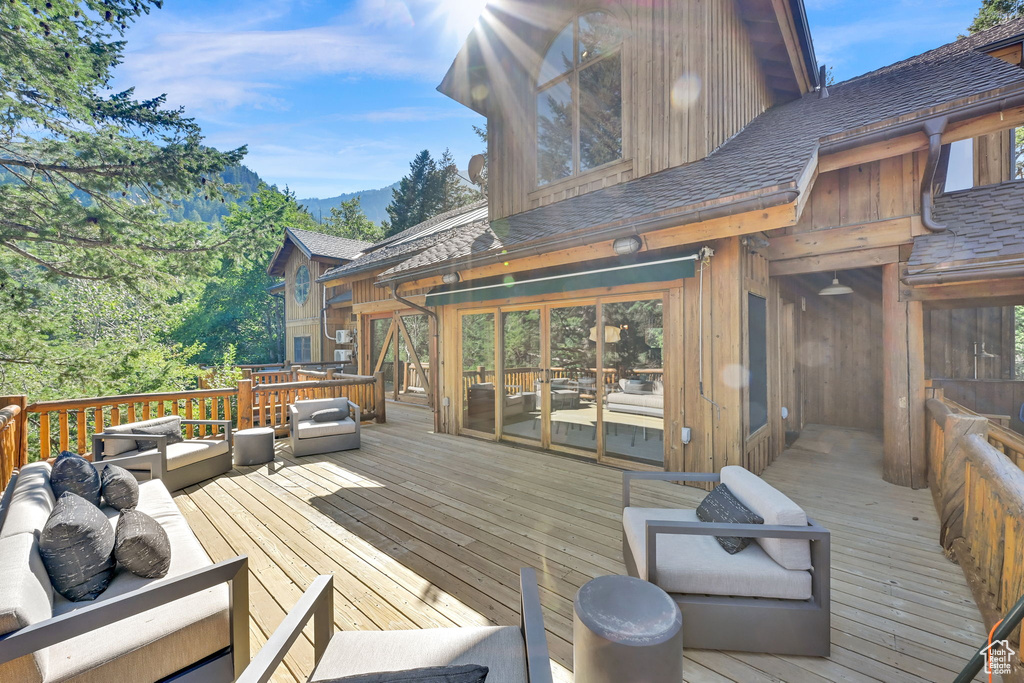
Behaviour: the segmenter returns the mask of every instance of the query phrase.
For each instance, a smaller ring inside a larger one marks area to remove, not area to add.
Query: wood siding
[[[311,360],[319,360],[323,352],[322,335],[320,331],[320,312],[323,305],[323,295],[322,286],[315,281],[329,266],[316,260],[307,258],[299,249],[293,249],[285,265],[285,303],[286,341],[285,356],[286,360],[294,361],[294,339],[306,336],[311,337],[310,352]],[[298,304],[295,298],[296,273],[303,264],[310,270],[310,293],[303,305]]]
[[[985,350],[996,358],[978,358],[978,379],[1014,379],[1014,307],[992,307],[986,308],[938,309],[924,312],[925,353],[926,375],[929,379],[974,379],[974,343],[985,343]]]
[[[489,119],[489,199],[492,220],[704,158],[772,104],[772,95],[733,1],[688,0],[669,3],[650,3],[639,0],[565,0],[545,6],[544,20],[551,37],[580,12],[601,7],[613,13],[628,30],[622,50],[623,70],[623,161],[538,189],[536,183],[535,75],[547,45],[536,54],[524,46],[525,54],[507,55],[507,77],[493,84],[498,105]]]

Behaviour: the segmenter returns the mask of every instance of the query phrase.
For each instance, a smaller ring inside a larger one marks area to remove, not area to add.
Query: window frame
[[[624,105],[625,45],[626,35],[621,19],[605,8],[593,8],[575,14],[570,21],[559,29],[548,43],[533,78],[534,100],[533,110],[534,120],[534,159],[533,190],[538,190],[593,173],[622,162],[626,159],[625,149],[626,131],[626,109]],[[620,135],[620,153],[617,158],[587,169],[583,170],[581,158],[580,98],[579,77],[580,72],[616,55],[619,59],[620,106],[619,113]],[[568,82],[570,87],[572,118],[572,149],[571,172],[563,177],[543,182],[540,177],[539,122],[539,100],[542,94],[564,82]],[[620,29],[620,40],[613,48],[595,57],[579,62],[580,51],[579,22],[582,17],[596,13],[606,14]],[[541,83],[539,81],[549,54],[559,37],[568,25],[573,27],[573,67]]]
[[[297,305],[302,306],[306,304],[312,291],[312,283],[310,270],[306,264],[302,264],[295,270],[295,281],[293,295],[295,301]],[[300,298],[299,294],[300,290],[300,273],[306,273],[304,295]]]
[[[293,338],[293,346],[292,350],[294,357],[294,362],[298,364],[301,363],[312,363],[312,336],[306,335],[298,335]],[[299,354],[300,347],[307,353]]]

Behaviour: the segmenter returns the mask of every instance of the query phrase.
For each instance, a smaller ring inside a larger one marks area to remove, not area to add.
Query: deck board
[[[613,468],[491,443],[430,433],[430,413],[420,407],[389,406],[389,424],[365,427],[361,450],[295,459],[281,442],[274,464],[244,468],[176,494],[176,500],[214,561],[244,553],[250,555],[253,651],[258,649],[317,573],[335,574],[336,628],[345,630],[418,628],[518,622],[518,568],[537,567],[556,680],[571,681],[572,599],[578,587],[594,576],[625,571],[620,558],[621,473]],[[685,681],[931,681],[952,679],[986,635],[960,568],[945,558],[937,542],[938,524],[928,492],[896,487],[882,482],[879,437],[856,430],[813,426],[763,475],[832,532],[832,656],[828,659],[687,650]],[[704,491],[657,482],[634,486],[636,504],[647,506],[696,506]],[[311,668],[312,644],[301,638],[273,680],[304,680]]]

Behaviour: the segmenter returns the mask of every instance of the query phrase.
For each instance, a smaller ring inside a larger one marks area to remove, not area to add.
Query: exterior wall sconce
[[[615,253],[620,256],[630,255],[639,251],[642,246],[642,242],[640,238],[636,236],[632,236],[615,239],[612,246]]]
[[[457,271],[452,273],[447,273],[442,276],[442,282],[447,285],[453,285],[459,283],[461,280],[461,276]]]

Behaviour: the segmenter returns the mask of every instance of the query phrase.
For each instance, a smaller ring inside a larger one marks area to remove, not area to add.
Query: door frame
[[[374,375],[382,369],[386,355],[390,349],[394,352],[393,365],[393,389],[385,394],[392,400],[415,404],[433,406],[433,383],[429,368],[425,370],[402,318],[419,315],[427,318],[428,325],[427,368],[437,364],[431,361],[436,354],[432,349],[435,322],[423,313],[410,309],[401,309],[385,313],[374,314],[365,316],[365,338],[369,341],[366,345],[367,365],[371,370],[368,374]],[[401,353],[402,343],[406,346],[412,361],[425,386],[423,396],[400,391],[403,381],[400,370],[402,366]],[[373,326],[375,321],[391,319],[379,357],[373,358]]]

